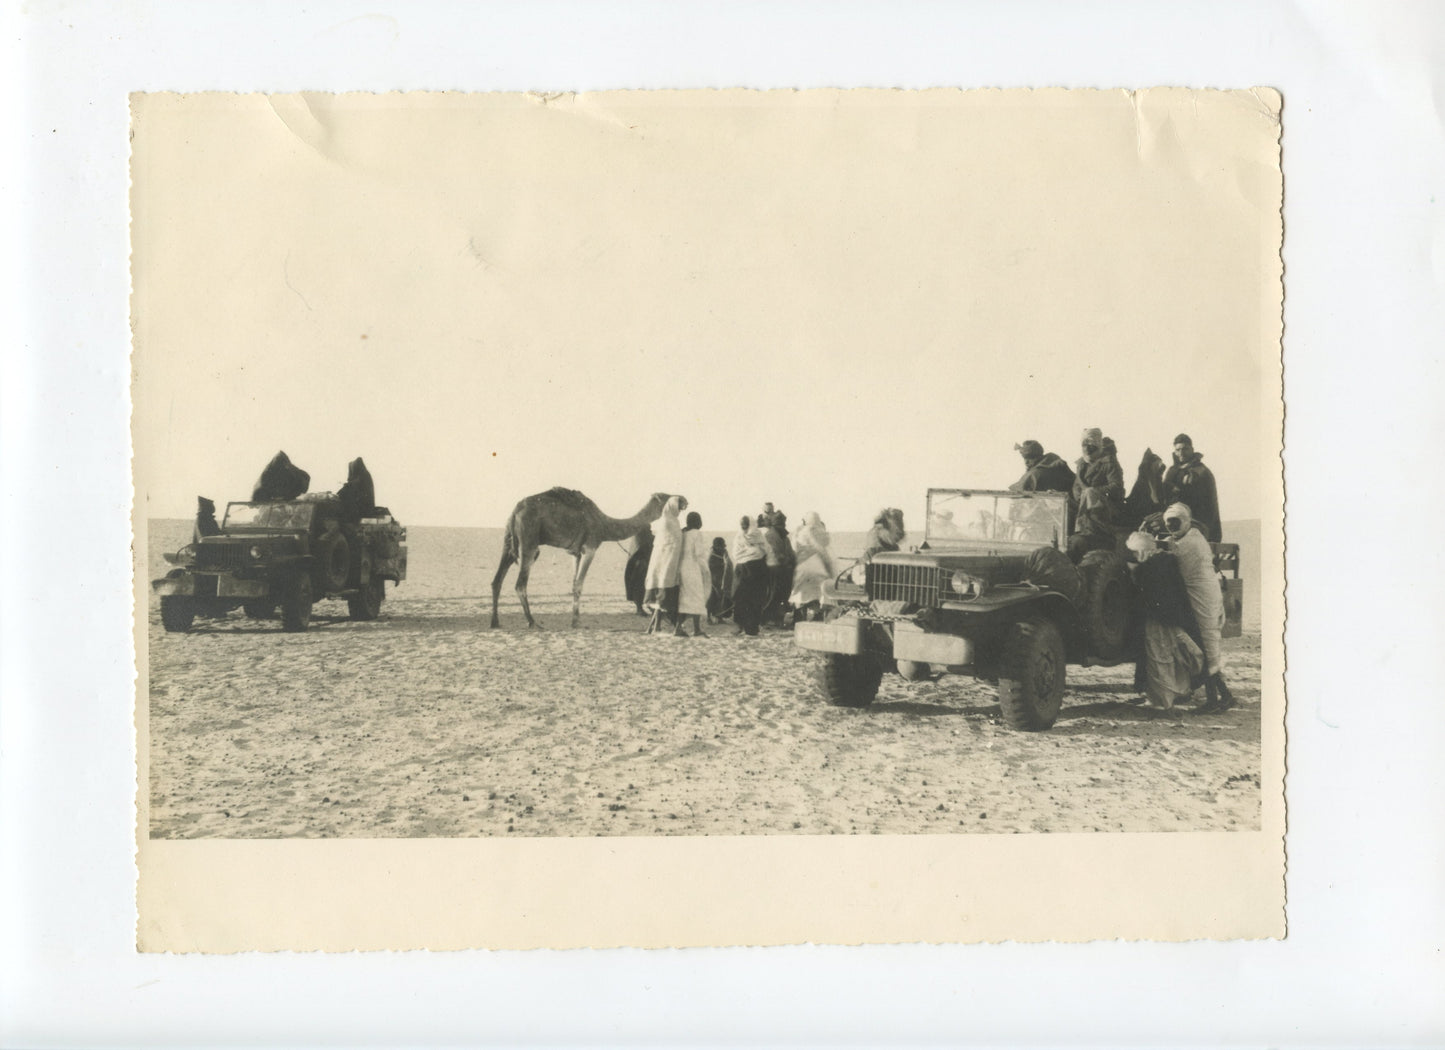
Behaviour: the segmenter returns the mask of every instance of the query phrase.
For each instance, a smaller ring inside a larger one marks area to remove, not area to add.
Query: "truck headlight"
[[[954,572],[950,579],[950,588],[963,598],[977,598],[983,593],[986,587],[986,581],[972,576],[960,570]]]
[[[264,557],[265,549],[259,545],[253,545],[249,550],[250,557],[254,560],[260,560]]]

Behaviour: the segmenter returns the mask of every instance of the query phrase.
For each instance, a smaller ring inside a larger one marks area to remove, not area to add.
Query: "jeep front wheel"
[[[313,592],[310,577],[306,575],[300,575],[292,580],[286,588],[282,606],[283,631],[292,632],[301,632],[306,630],[311,616],[313,601]]]
[[[817,668],[817,681],[820,689],[829,703],[835,706],[859,708],[867,708],[877,695],[883,672],[881,663],[870,654],[851,655],[838,653],[824,653]]]
[[[163,595],[160,599],[160,608],[162,623],[166,632],[181,633],[188,631],[192,625],[195,614],[194,603],[188,595]]]
[[[348,598],[348,610],[351,619],[355,621],[371,621],[378,617],[384,597],[384,582],[381,578],[373,577],[367,583],[362,585],[357,596]]]
[[[1053,725],[1061,708],[1066,672],[1064,645],[1057,627],[1049,620],[1031,620],[1016,624],[1010,629],[998,682],[998,697],[1005,722],[1010,728],[1028,731],[1046,730]]]

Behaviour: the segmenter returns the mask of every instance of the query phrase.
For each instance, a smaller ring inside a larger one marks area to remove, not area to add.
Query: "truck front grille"
[[[231,544],[202,544],[197,547],[196,567],[200,569],[223,570],[228,571],[242,568],[245,564],[246,554],[241,545]]]
[[[932,566],[900,565],[871,563],[867,571],[867,590],[870,598],[879,601],[896,601],[926,607],[937,606],[939,593],[939,570]]]

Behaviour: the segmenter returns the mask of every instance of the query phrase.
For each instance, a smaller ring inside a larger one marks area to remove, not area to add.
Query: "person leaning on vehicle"
[[[1107,443],[1099,428],[1086,428],[1081,439],[1082,455],[1076,464],[1076,477],[1072,492],[1075,515],[1073,531],[1068,544],[1068,555],[1076,563],[1091,550],[1112,549],[1115,545],[1114,525],[1121,520],[1125,495],[1122,470],[1113,451],[1112,441]]]
[[[1054,491],[1071,493],[1076,479],[1075,473],[1062,458],[1055,454],[1046,452],[1038,441],[1030,439],[1014,446],[1024,461],[1026,470],[1022,477],[1010,486],[1010,491]]]
[[[1163,482],[1165,504],[1182,503],[1189,508],[1194,524],[1212,544],[1221,542],[1222,533],[1215,478],[1211,470],[1202,463],[1202,455],[1194,450],[1192,441],[1188,434],[1181,433],[1173,439],[1173,464],[1166,473]]]

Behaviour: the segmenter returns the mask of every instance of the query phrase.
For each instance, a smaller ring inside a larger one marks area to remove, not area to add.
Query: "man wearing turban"
[[[1172,547],[1199,631],[1204,658],[1204,675],[1212,687],[1207,702],[1198,710],[1209,711],[1223,710],[1233,705],[1234,700],[1223,679],[1222,631],[1225,615],[1222,591],[1214,568],[1213,555],[1209,542],[1194,522],[1189,506],[1175,502],[1164,511],[1164,523],[1172,542]]]

